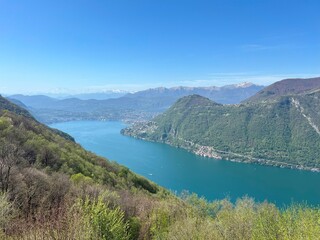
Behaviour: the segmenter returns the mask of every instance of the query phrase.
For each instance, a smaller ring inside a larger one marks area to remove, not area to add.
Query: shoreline
[[[180,148],[184,149],[198,156],[219,160],[229,161],[233,162],[250,164],[254,164],[266,166],[270,166],[274,167],[291,169],[296,170],[300,170],[314,172],[320,173],[320,168],[313,167],[309,167],[293,164],[273,160],[258,158],[247,156],[240,154],[236,153],[217,150],[210,146],[204,146],[190,142],[181,138],[177,140],[180,141],[180,144],[175,144],[170,141],[158,141],[152,140],[148,138],[140,137],[131,134],[127,134],[122,128],[121,133],[122,135],[129,136],[138,139],[151,142],[163,143],[169,145],[173,147]]]

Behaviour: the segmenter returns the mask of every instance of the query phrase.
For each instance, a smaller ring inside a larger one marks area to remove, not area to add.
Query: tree
[[[6,194],[4,193],[0,193],[0,231],[5,229],[8,224],[12,218],[13,216],[13,207],[12,203],[9,202]],[[1,232],[0,234],[0,239],[1,237]]]
[[[21,155],[21,151],[16,147],[16,145],[9,143],[4,143],[2,142],[0,146],[0,179],[1,191],[3,192],[7,192],[8,190],[10,179],[10,175],[13,167],[15,166]]]
[[[103,200],[103,196],[99,196],[99,198],[95,201],[89,200],[88,198],[84,201],[79,198],[79,202],[74,206],[83,212],[83,217],[84,225],[88,227],[88,230],[91,234],[91,239],[112,240],[128,240],[130,239],[128,222],[125,221],[124,216],[124,212],[118,207],[114,209],[110,209],[107,205]]]

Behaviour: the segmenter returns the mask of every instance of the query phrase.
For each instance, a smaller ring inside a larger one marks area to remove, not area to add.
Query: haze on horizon
[[[172,1],[168,0],[154,1],[143,0],[133,1],[126,0],[90,1],[47,1],[33,0],[27,1],[11,0],[0,0],[0,93],[8,94],[19,93],[79,93],[118,89],[118,90],[135,91],[153,87],[194,86],[219,86],[247,81],[262,85],[266,85],[284,78],[320,76],[320,17],[319,13],[320,1],[291,1],[287,0],[253,1],[249,0],[237,1],[182,0]]]

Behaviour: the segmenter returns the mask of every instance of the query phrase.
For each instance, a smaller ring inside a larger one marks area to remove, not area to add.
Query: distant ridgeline
[[[221,105],[198,95],[193,95],[181,98],[168,110],[155,118],[150,122],[137,124],[123,130],[123,134],[147,140],[162,142],[175,146],[184,148],[199,155],[236,161],[251,162],[276,166],[319,171],[320,167],[320,78],[311,78],[309,79],[288,79],[277,82],[265,88],[249,99],[237,105]]]
[[[27,107],[36,119],[42,122],[47,123],[78,120],[111,120],[136,121],[149,120],[168,109],[175,101],[184,96],[194,94],[198,94],[217,102],[226,104],[239,103],[243,100],[253,95],[264,87],[258,86],[251,83],[241,83],[243,84],[230,85],[219,87],[186,87],[158,88],[150,89],[133,93],[129,93],[124,96],[117,98],[113,98],[101,100],[93,99],[82,100],[77,98],[69,98],[61,100],[41,95],[30,96],[18,95],[13,95],[8,98],[21,107]]]

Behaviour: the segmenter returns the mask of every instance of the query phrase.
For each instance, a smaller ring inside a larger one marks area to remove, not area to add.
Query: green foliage
[[[78,208],[83,212],[84,225],[89,226],[88,230],[90,234],[90,239],[98,239],[115,240],[125,240],[130,239],[128,232],[129,224],[124,221],[124,212],[119,209],[121,208],[111,209],[109,208],[105,202],[104,204],[102,197],[100,197],[95,201],[87,199],[85,201],[79,200],[76,206]]]
[[[319,208],[312,208],[298,205],[294,205],[281,211],[272,204],[266,203],[256,203],[251,199],[246,197],[239,199],[234,205],[227,199],[219,201],[208,202],[203,199],[199,199],[195,194],[182,197],[189,204],[185,206],[183,214],[178,214],[165,208],[161,208],[154,212],[154,222],[152,226],[153,239],[184,239],[206,239],[210,240],[229,239],[240,240],[244,239],[261,240],[267,240],[278,239],[282,240],[314,239],[318,239],[320,235],[320,213]],[[205,211],[208,209],[214,209],[214,214],[212,215],[212,211]],[[207,212],[210,215],[203,214]]]
[[[135,187],[144,189],[150,192],[151,193],[156,193],[158,189],[157,186],[152,183],[146,179],[137,175],[133,175],[131,179]]]
[[[14,215],[14,207],[12,203],[8,201],[8,197],[7,194],[1,193],[0,194],[0,232],[6,229],[7,226],[10,222]],[[1,237],[1,233],[0,235]]]
[[[133,239],[137,239],[139,238],[139,234],[141,226],[141,224],[139,218],[135,217],[131,217],[130,219],[129,217],[128,223],[129,227],[129,231],[130,239],[135,240]]]
[[[92,184],[94,183],[93,179],[87,176],[85,176],[81,173],[76,173],[78,174],[73,174],[70,179],[76,184],[80,184],[83,183],[88,184]]]
[[[280,222],[281,222],[281,213],[275,206],[271,204],[263,203],[258,207],[256,211],[255,222],[254,228],[252,232],[253,238],[254,239],[268,240],[279,239],[282,234]]]
[[[152,218],[151,216],[152,224],[151,228],[150,230],[153,237],[153,239],[161,240],[162,239],[166,239],[169,231],[169,228],[172,223],[170,220],[170,209],[166,208],[157,208],[153,213]]]
[[[10,126],[10,122],[6,119],[4,118],[0,120],[0,130],[3,130],[9,127]]]
[[[184,192],[181,194],[181,198],[187,203],[192,206],[199,216],[205,216],[216,217],[218,211],[223,207],[223,203],[225,203],[228,201],[214,202],[211,203],[206,200],[206,199],[202,197],[200,198],[194,193],[190,195],[188,192]]]

